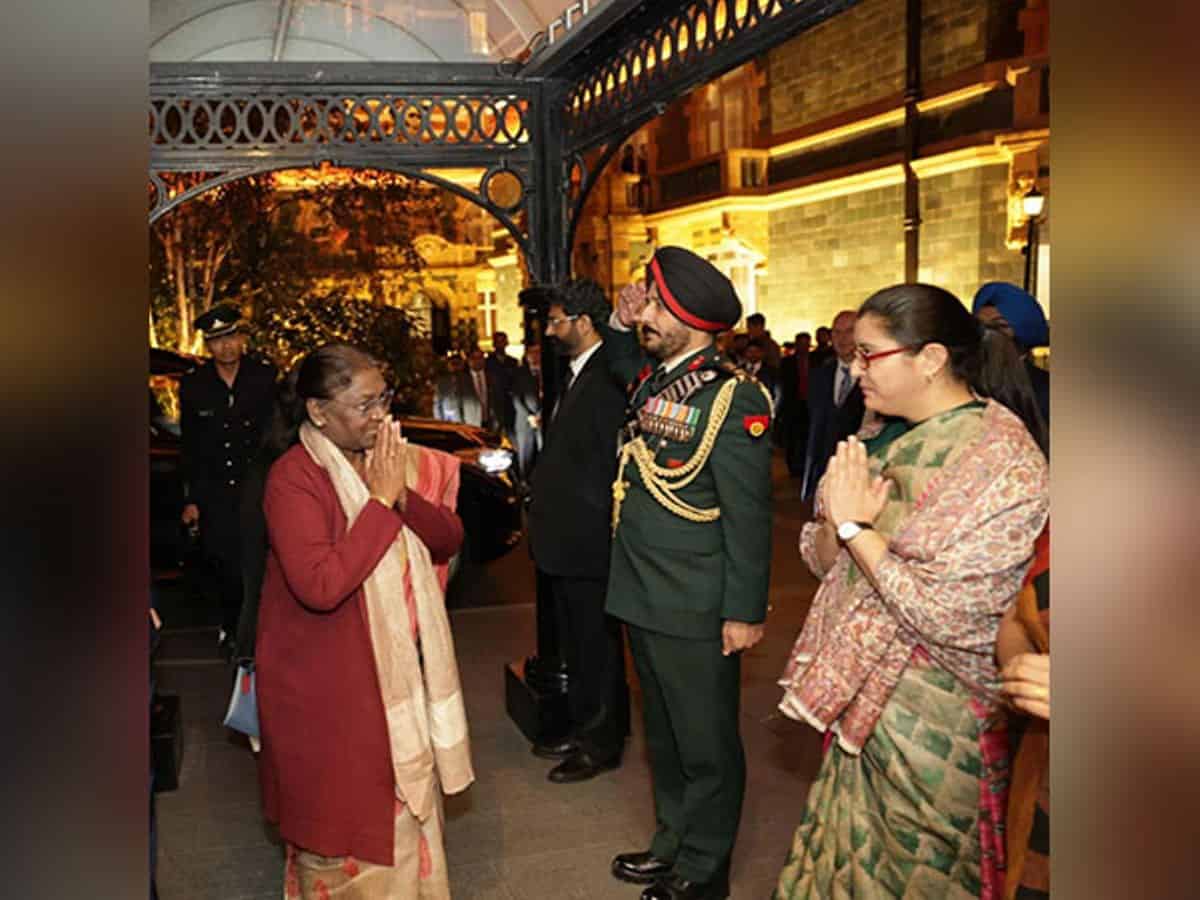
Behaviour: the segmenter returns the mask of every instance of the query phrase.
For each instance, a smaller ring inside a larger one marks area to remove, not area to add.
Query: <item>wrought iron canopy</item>
[[[634,129],[664,111],[666,104],[803,31],[854,5],[859,0],[685,0],[673,3],[642,3],[593,43],[555,67],[553,74],[570,82],[565,101],[566,132],[565,143],[568,152],[582,151],[604,142],[607,136]]]
[[[669,102],[854,4],[855,0],[611,0],[597,4],[561,41],[540,48],[523,66],[516,63],[303,63],[151,64],[149,112],[151,223],[185,200],[219,184],[253,173],[325,163],[386,169],[429,180],[481,205],[514,235],[537,282],[556,283],[566,278],[575,226],[606,162],[637,128],[663,111]],[[178,196],[168,196],[159,172],[198,171],[211,173],[210,180]],[[487,171],[475,191],[442,179],[428,170],[457,167],[482,168]],[[519,200],[499,203],[489,196],[488,184],[503,170],[519,179]]]

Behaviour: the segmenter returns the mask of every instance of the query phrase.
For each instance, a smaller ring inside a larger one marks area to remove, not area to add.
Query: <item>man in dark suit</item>
[[[745,787],[745,758],[740,733],[740,653],[761,640],[766,613],[771,553],[771,402],[763,386],[717,354],[712,337],[740,319],[741,305],[731,282],[704,258],[680,247],[660,247],[650,262],[648,286],[631,285],[623,291],[605,343],[611,366],[631,387],[630,415],[624,428],[614,496],[614,537],[607,610],[625,622],[642,692],[645,735],[651,764],[657,829],[648,849],[615,856],[611,870],[617,879],[648,885],[641,900],[725,900]]]
[[[535,745],[535,755],[563,760],[548,774],[550,782],[563,783],[582,781],[621,764],[628,701],[620,623],[605,613],[610,558],[612,487],[616,472],[616,437],[624,418],[625,394],[608,369],[598,324],[605,321],[612,310],[601,288],[590,279],[570,282],[549,305],[547,329],[559,352],[570,360],[563,391],[549,420],[544,449],[534,473],[528,527],[532,555],[539,571],[549,577],[568,675],[568,702],[571,724],[570,739],[557,745]]]
[[[765,316],[760,313],[753,313],[746,318],[746,335],[749,341],[759,341],[763,348],[765,365],[773,371],[777,371],[782,359],[782,352],[780,346],[771,336],[765,325]]]
[[[803,477],[805,448],[808,431],[808,409],[807,402],[809,386],[811,336],[807,331],[796,334],[793,354],[784,358],[781,364],[779,375],[779,399],[778,419],[789,473],[792,477]]]
[[[832,338],[830,327],[822,326],[816,329],[816,345],[810,354],[810,369],[815,369],[824,365],[836,355],[831,342]]]
[[[835,316],[832,331],[832,347],[836,358],[810,372],[808,405],[809,417],[809,432],[804,467],[802,498],[806,500],[812,498],[829,459],[840,441],[857,432],[861,426],[865,410],[861,389],[849,369],[855,354],[854,326],[857,318],[857,312],[846,310]]]
[[[503,407],[503,397],[499,384],[487,375],[484,353],[476,347],[469,352],[466,370],[453,371],[439,379],[435,392],[434,417],[446,421],[461,422],[498,431],[501,426],[496,417],[496,410]]]
[[[460,391],[462,380],[462,374],[466,366],[465,359],[458,351],[453,351],[447,358],[448,371],[438,376],[435,382],[432,416],[437,420],[452,422],[463,422],[463,411]]]
[[[541,416],[542,377],[541,370],[541,345],[533,344],[527,347],[524,361],[514,372],[511,392],[514,409],[514,442],[517,452],[520,476],[526,483],[530,480],[534,464],[543,444],[543,434]]]
[[[519,361],[507,353],[508,337],[504,331],[496,331],[493,335],[493,352],[486,356],[485,367],[489,381],[493,385],[499,400],[494,413],[498,429],[511,437],[514,433],[514,407],[512,395],[512,382],[519,365]]]
[[[747,342],[743,355],[742,368],[746,373],[755,377],[766,389],[768,394],[775,398],[777,380],[776,369],[767,362],[767,343],[759,338],[750,338]]]

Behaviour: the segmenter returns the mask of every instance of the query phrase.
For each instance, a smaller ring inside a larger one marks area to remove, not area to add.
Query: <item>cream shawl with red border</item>
[[[364,584],[365,606],[387,724],[397,795],[421,822],[434,812],[437,787],[450,794],[464,790],[474,781],[467,724],[454,647],[444,602],[446,568],[433,566],[427,547],[405,526]],[[370,498],[368,488],[341,451],[321,432],[307,423],[301,427],[301,441],[314,460],[329,474],[348,521],[352,525]],[[407,444],[407,486],[432,502],[454,508],[459,481],[458,460],[448,454]],[[419,647],[412,623],[415,618]]]

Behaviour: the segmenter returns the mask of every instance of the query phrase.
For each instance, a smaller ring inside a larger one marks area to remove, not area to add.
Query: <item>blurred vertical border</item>
[[[1065,898],[1169,898],[1195,895],[1194,838],[1200,805],[1200,601],[1200,473],[1197,466],[1200,329],[1200,175],[1197,171],[1200,9],[1190,3],[1069,2],[1055,5],[1052,30],[1052,130],[1055,208],[1053,429],[1054,615],[1053,896]],[[146,896],[146,612],[148,596],[145,393],[147,5],[123,0],[94,4],[63,0],[15,0],[4,8],[3,222],[0,243],[4,319],[0,326],[5,535],[2,547],[7,599],[2,652],[5,692],[6,896],[60,900]]]
[[[1198,399],[1200,336],[1200,86],[1200,6],[1181,2],[1072,2],[1055,5],[1052,28],[1052,134],[1055,199],[1052,515],[1053,674],[1052,679],[1052,896],[1074,898],[1170,898],[1198,895],[1193,858],[1200,801],[1200,493]]]
[[[147,282],[146,189],[147,4],[132,1],[14,0],[3,8],[0,64],[4,74],[0,264],[4,301],[0,335],[0,462],[3,468],[4,539],[0,546],[7,604],[0,651],[5,715],[3,764],[5,896],[33,898],[147,897],[147,637],[148,633],[146,323]]]

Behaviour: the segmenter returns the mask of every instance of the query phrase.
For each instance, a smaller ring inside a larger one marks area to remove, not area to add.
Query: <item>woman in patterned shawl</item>
[[[781,711],[826,733],[827,750],[776,889],[777,900],[855,897],[999,898],[1003,889],[1003,826],[1007,765],[1003,704],[994,652],[1000,620],[1020,589],[1048,513],[1048,481],[1044,432],[1025,373],[1008,336],[975,320],[955,296],[937,287],[913,283],[880,290],[861,307],[855,330],[858,353],[851,372],[860,379],[870,420],[856,436],[841,444],[818,488],[814,520],[803,528],[799,550],[822,584],[784,672]]]

